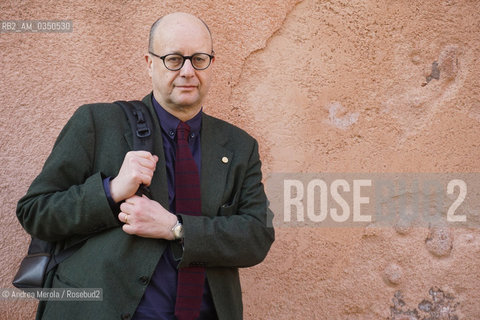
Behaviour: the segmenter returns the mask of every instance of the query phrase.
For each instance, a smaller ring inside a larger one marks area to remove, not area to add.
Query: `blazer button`
[[[121,319],[123,320],[127,320],[131,318],[131,315],[129,313],[125,313],[121,315]]]
[[[139,279],[141,283],[141,284],[146,285],[148,284],[149,280],[150,279],[146,276],[143,276],[139,278]]]

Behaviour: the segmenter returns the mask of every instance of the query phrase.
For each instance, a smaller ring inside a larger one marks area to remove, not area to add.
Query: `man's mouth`
[[[174,87],[185,89],[193,89],[198,87],[195,85],[177,85]]]

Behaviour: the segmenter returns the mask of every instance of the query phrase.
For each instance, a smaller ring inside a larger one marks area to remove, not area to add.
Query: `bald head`
[[[149,35],[149,45],[148,49],[152,52],[154,51],[154,46],[156,34],[158,33],[157,30],[167,27],[172,24],[185,23],[198,23],[199,27],[205,29],[208,33],[210,40],[213,53],[213,41],[212,37],[211,32],[207,24],[201,19],[193,15],[186,13],[181,12],[177,12],[173,13],[161,17],[152,24]]]

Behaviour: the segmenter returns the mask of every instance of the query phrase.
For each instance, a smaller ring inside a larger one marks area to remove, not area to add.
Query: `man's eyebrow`
[[[161,54],[162,56],[170,54],[176,54],[183,55],[181,51],[179,50],[172,50],[168,51],[168,49],[165,54]]]
[[[175,51],[170,51],[170,52],[165,54],[165,55],[172,54],[176,54],[184,56],[185,55],[181,52],[183,51],[177,50]],[[208,54],[207,52],[202,51],[198,51],[191,54],[192,57],[193,55],[203,53],[203,54],[207,53]]]

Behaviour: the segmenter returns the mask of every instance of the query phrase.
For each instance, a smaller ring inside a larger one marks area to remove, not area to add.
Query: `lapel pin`
[[[226,164],[227,162],[228,164],[229,159],[228,158],[224,156],[223,158],[222,156],[222,162]]]

